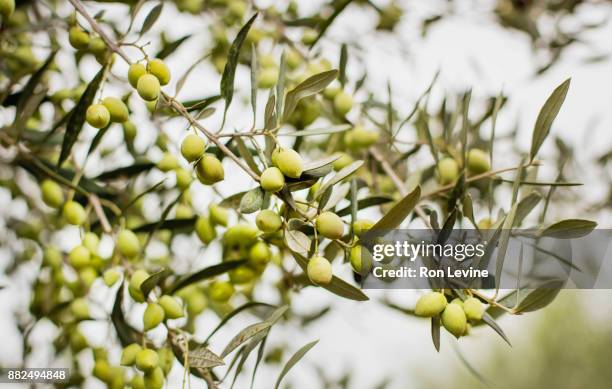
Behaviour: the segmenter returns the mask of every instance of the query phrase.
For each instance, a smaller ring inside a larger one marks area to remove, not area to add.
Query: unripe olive
[[[15,1],[13,0],[0,0],[0,14],[4,19],[8,19],[13,13],[15,9]]]
[[[367,219],[359,219],[359,220],[354,221],[352,226],[354,234],[360,237],[364,234],[375,225],[375,222],[371,220]]]
[[[230,14],[231,15],[239,19],[242,19],[247,9],[247,4],[241,0],[231,0],[228,5],[228,10]]]
[[[478,221],[477,224],[478,229],[484,230],[489,229],[493,226],[494,223],[490,218],[486,217]]]
[[[187,310],[190,316],[193,317],[199,314],[205,310],[208,304],[206,296],[201,291],[197,290],[187,295],[186,300]]]
[[[90,252],[94,254],[97,253],[100,240],[98,236],[95,233],[91,232],[86,232],[83,238],[82,245],[87,248]]]
[[[89,48],[88,47],[90,41],[90,38],[89,34],[78,26],[72,26],[69,31],[69,41],[72,46],[77,50]]]
[[[210,285],[209,290],[209,294],[211,299],[216,302],[221,303],[227,302],[231,298],[234,293],[234,288],[231,283],[224,281],[215,281]]]
[[[100,129],[106,127],[109,123],[111,118],[109,110],[105,106],[101,104],[94,104],[89,106],[86,112],[86,119],[87,123],[93,127]]]
[[[146,74],[141,76],[138,80],[137,85],[137,90],[139,95],[145,100],[150,102],[154,101],[158,98],[160,91],[160,82],[154,75]]]
[[[190,162],[195,161],[201,157],[204,153],[206,145],[204,139],[194,134],[188,134],[183,140],[181,144],[181,153],[186,160]]]
[[[253,265],[259,266],[263,264],[267,264],[271,258],[271,252],[269,246],[265,242],[259,241],[252,246],[249,250],[248,258],[250,263],[255,264]]]
[[[89,318],[89,308],[88,304],[86,300],[82,298],[77,298],[70,304],[70,309],[72,313],[77,320],[85,320]]]
[[[271,210],[266,209],[259,212],[256,218],[256,224],[259,229],[263,232],[268,233],[272,233],[278,231],[282,225],[282,221],[279,215],[275,212]]]
[[[207,244],[216,238],[217,234],[215,229],[211,222],[209,217],[204,216],[200,216],[196,221],[195,226],[195,230],[198,237],[203,243]]]
[[[467,159],[467,163],[469,171],[476,174],[480,174],[486,172],[490,169],[490,164],[489,157],[485,151],[478,149],[472,149],[468,151]]]
[[[82,268],[89,265],[91,256],[90,252],[85,246],[79,245],[72,249],[69,255],[69,260],[71,265],[76,269]]]
[[[299,178],[303,172],[302,160],[299,154],[295,151],[291,149],[283,149],[278,152],[276,159],[276,165],[281,171],[284,175],[293,178]]]
[[[449,303],[452,304],[456,304],[462,307],[463,309],[463,300],[462,300],[459,298],[455,298]]]
[[[133,258],[139,254],[141,249],[140,241],[139,240],[135,233],[130,230],[125,229],[120,232],[117,237],[117,247],[120,253],[124,256],[128,258]]]
[[[147,62],[147,71],[158,79],[161,85],[167,85],[169,82],[171,77],[170,72],[168,68],[162,60],[158,59],[154,59]]]
[[[96,37],[92,38],[89,44],[88,49],[93,55],[97,57],[105,55],[107,52],[107,48],[105,43],[103,39],[99,37]]]
[[[258,88],[263,89],[267,89],[271,88],[276,85],[278,78],[279,74],[279,70],[273,66],[268,68],[264,68],[260,73],[258,78],[257,83]]]
[[[136,359],[136,355],[143,349],[140,345],[136,343],[132,343],[124,348],[121,355],[120,364],[124,366],[130,366],[134,364]]]
[[[180,219],[188,219],[192,217],[193,217],[193,212],[192,208],[188,205],[184,204],[178,204],[175,210],[175,218]]]
[[[133,88],[137,88],[138,83],[139,79],[147,73],[146,68],[143,64],[139,63],[135,63],[131,65],[130,66],[128,72],[128,79],[130,84]]]
[[[144,372],[149,372],[154,370],[158,366],[159,362],[159,358],[157,353],[155,350],[147,349],[141,349],[136,355],[135,362],[138,369]]]
[[[59,208],[64,202],[64,195],[62,190],[60,186],[56,182],[49,179],[45,179],[41,184],[42,198],[46,205],[53,208]]]
[[[328,86],[323,92],[323,96],[327,99],[332,100],[340,93],[342,89],[338,86]]]
[[[334,170],[338,171],[349,165],[353,162],[353,158],[351,156],[344,152],[337,152],[335,155],[340,157],[334,161],[332,165]]]
[[[60,266],[62,262],[62,255],[60,251],[56,247],[52,246],[48,246],[44,249],[43,258],[43,264],[56,268]]]
[[[224,245],[229,246],[234,246],[249,247],[256,242],[259,231],[257,228],[251,225],[243,223],[241,223],[227,229],[223,237],[223,241]]]
[[[334,98],[334,108],[336,112],[342,116],[346,115],[352,108],[353,104],[353,100],[352,96],[341,90]]]
[[[165,312],[163,308],[159,304],[155,303],[149,303],[146,308],[143,317],[143,322],[144,330],[147,331],[157,326],[164,320],[165,316]]]
[[[209,214],[211,222],[216,225],[221,225],[227,227],[229,219],[229,213],[228,209],[214,203],[210,203],[208,208],[209,210]]]
[[[109,287],[113,286],[117,281],[119,278],[121,274],[117,269],[109,269],[103,273],[103,279],[105,284]]]
[[[240,285],[241,284],[245,284],[251,282],[255,277],[255,273],[252,269],[245,266],[242,266],[235,269],[229,271],[228,274],[232,283]]]
[[[457,178],[459,174],[459,167],[457,163],[453,158],[448,157],[441,159],[438,163],[437,169],[438,175],[438,182],[443,185],[446,185],[454,182]]]
[[[112,377],[112,373],[110,363],[105,359],[99,359],[95,361],[92,373],[95,377],[106,383],[110,381]]]
[[[457,304],[448,304],[444,310],[441,317],[442,325],[452,334],[457,338],[461,336],[465,333],[467,325],[467,321],[465,313],[461,306]]]
[[[325,285],[331,282],[333,276],[332,271],[331,263],[325,258],[321,256],[314,256],[308,261],[307,270],[307,274],[309,278],[314,284],[319,285]]]
[[[141,284],[149,277],[149,273],[144,270],[140,269],[134,272],[131,277],[128,286],[128,291],[133,299],[137,302],[144,302],[144,296],[140,288]]]
[[[351,264],[353,271],[359,274],[363,275],[367,274],[371,270],[372,264],[372,260],[370,252],[364,247],[359,244],[351,248],[349,255],[349,260]]]
[[[316,227],[318,232],[323,236],[330,239],[338,239],[342,237],[344,233],[344,224],[342,220],[339,216],[334,213],[330,211],[325,211],[318,216],[316,220]]]
[[[135,374],[130,382],[130,385],[132,389],[147,389],[145,386],[144,378],[142,375],[136,374]]]
[[[129,112],[127,107],[125,103],[121,100],[117,98],[113,97],[107,97],[102,100],[102,104],[106,107],[110,115],[110,121],[118,123],[122,123],[128,120],[129,116]]]
[[[77,329],[76,329],[70,333],[70,343],[72,350],[76,353],[88,347],[88,343],[87,340],[83,334],[77,328]]]
[[[180,302],[175,298],[171,296],[167,295],[162,295],[158,301],[158,303],[163,309],[165,313],[165,317],[169,319],[175,319],[180,318],[184,316],[182,306]]]
[[[298,51],[294,49],[291,49],[286,52],[285,56],[285,60],[287,65],[290,69],[294,70],[299,67],[302,63],[302,57]]]
[[[477,321],[482,319],[484,312],[484,307],[481,301],[473,297],[468,297],[463,303],[463,308],[467,319]]]
[[[366,130],[366,129],[360,126],[356,126],[352,131],[353,137],[352,139],[356,148],[366,148],[374,144],[378,141],[379,137],[379,133],[375,131],[370,130]]]
[[[175,170],[176,182],[177,187],[182,191],[183,191],[189,188],[192,182],[192,176],[191,172],[187,170],[182,168],[179,168]]]
[[[156,164],[157,168],[164,172],[168,172],[177,168],[180,166],[178,161],[176,157],[172,154],[168,152],[166,152],[162,157],[162,159]]]
[[[447,305],[447,301],[445,297],[442,293],[438,292],[429,292],[418,299],[414,313],[418,316],[425,317],[432,317],[437,315],[444,311],[444,310]]]
[[[313,44],[316,40],[318,36],[318,32],[313,29],[309,28],[304,30],[301,40],[304,45],[309,45]]]
[[[79,271],[78,276],[81,282],[88,288],[90,288],[98,277],[98,274],[95,268],[89,266],[84,268]]]
[[[123,124],[123,130],[124,138],[126,142],[132,142],[135,138],[137,134],[137,129],[135,125],[131,122],[126,120]]]
[[[260,177],[260,182],[261,186],[265,191],[274,193],[281,190],[285,184],[285,179],[283,174],[279,168],[275,167],[269,167],[263,171]]]
[[[222,163],[214,155],[210,154],[204,154],[196,166],[196,169],[198,177],[201,182],[206,185],[212,185],[224,179],[224,169]]]
[[[173,351],[169,348],[164,347],[158,350],[159,361],[159,365],[163,372],[166,374],[171,370],[173,362],[174,362],[174,355]]]
[[[162,389],[164,382],[164,375],[163,371],[160,367],[156,367],[156,368],[149,372],[145,373],[144,378],[145,389]]]

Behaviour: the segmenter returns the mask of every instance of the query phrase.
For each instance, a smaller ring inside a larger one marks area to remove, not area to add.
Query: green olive
[[[468,297],[463,303],[463,308],[466,316],[468,320],[472,320],[477,321],[481,320],[484,314],[484,307],[481,301],[473,297]]]
[[[447,157],[447,158],[442,159],[438,162],[437,171],[438,182],[443,185],[451,184],[458,178],[459,172],[459,167],[456,161],[452,158]]]
[[[275,212],[271,210],[261,210],[256,217],[256,224],[259,229],[263,232],[268,233],[272,233],[278,231],[282,225],[282,221],[279,215]]]
[[[149,330],[156,327],[158,325],[164,320],[165,316],[165,312],[163,308],[159,304],[155,303],[148,303],[143,316],[143,326],[145,331]]]
[[[447,306],[447,302],[446,298],[442,293],[438,292],[429,292],[428,294],[421,296],[417,302],[416,307],[414,312],[417,316],[426,317],[432,317],[437,315],[444,311],[445,307]]]
[[[477,149],[472,149],[468,151],[467,160],[468,170],[473,173],[478,174],[484,173],[490,170],[490,164],[489,157],[483,150]]]
[[[179,301],[175,298],[168,295],[164,295],[159,298],[158,303],[163,309],[167,318],[171,319],[175,319],[180,318],[184,316],[183,312],[183,308]]]
[[[212,185],[224,179],[224,169],[222,163],[214,155],[210,154],[204,154],[196,166],[197,175],[199,180],[206,185]]]
[[[100,129],[106,127],[110,122],[111,118],[109,110],[102,104],[94,104],[89,106],[86,112],[86,119],[87,123],[93,127]]]
[[[342,116],[344,116],[352,109],[353,105],[353,100],[352,96],[341,90],[334,98],[334,108],[336,112]]]
[[[102,100],[102,104],[106,107],[110,115],[110,121],[118,123],[122,123],[128,120],[129,116],[129,112],[127,107],[125,103],[121,100],[117,98],[113,97],[107,97]]]
[[[200,216],[196,221],[195,226],[195,230],[198,237],[203,243],[208,244],[216,238],[217,234],[213,224],[211,222],[209,217],[204,216]]]
[[[204,139],[194,134],[188,134],[183,140],[181,144],[181,153],[187,161],[192,162],[198,160],[204,153],[206,147],[206,143]]]
[[[130,84],[133,88],[137,88],[138,83],[139,79],[147,73],[146,68],[143,64],[139,63],[135,63],[131,65],[130,66],[128,70],[128,80]]]
[[[442,313],[441,317],[442,325],[452,334],[457,338],[461,336],[466,332],[467,322],[466,315],[463,309],[460,305],[456,304],[448,304]]]
[[[154,350],[148,349],[141,349],[136,355],[135,362],[138,369],[144,372],[148,372],[153,371],[157,367],[159,363],[159,359],[158,355]]]
[[[261,186],[265,191],[273,193],[280,191],[284,187],[285,183],[285,179],[283,174],[279,168],[273,167],[269,167],[263,171],[260,178],[260,182]]]
[[[117,247],[120,253],[124,256],[128,258],[133,258],[137,256],[140,252],[141,248],[140,242],[138,238],[135,233],[130,230],[125,229],[120,232],[117,237]]]
[[[342,237],[344,233],[344,224],[342,220],[339,216],[334,213],[329,211],[325,211],[318,216],[316,220],[316,227],[318,232],[323,236],[330,239],[338,239]]]
[[[46,179],[41,183],[42,198],[46,205],[53,208],[59,208],[64,202],[64,195],[60,185],[50,179]]]
[[[87,49],[89,45],[90,39],[89,34],[78,26],[74,26],[69,29],[69,42],[74,48],[78,50]]]
[[[162,86],[169,83],[171,77],[170,72],[168,68],[162,60],[158,59],[154,59],[147,62],[147,69],[148,73],[154,75],[159,81]]]
[[[160,83],[157,77],[151,74],[146,74],[141,76],[138,80],[137,85],[137,90],[139,95],[145,100],[150,102],[154,101],[158,98],[160,91]]]
[[[308,261],[307,270],[307,274],[309,278],[314,284],[319,285],[325,285],[330,283],[333,275],[332,270],[331,263],[325,258],[321,256],[314,256]]]
[[[303,167],[302,160],[299,154],[295,151],[291,149],[283,149],[278,152],[275,160],[275,164],[285,176],[293,178],[298,178],[302,175]]]

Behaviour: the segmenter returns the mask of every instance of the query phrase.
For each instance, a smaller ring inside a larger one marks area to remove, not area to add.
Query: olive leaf
[[[207,348],[207,347],[201,346],[189,352],[189,366],[195,368],[210,368],[223,365],[225,364],[222,358],[217,355]]]
[[[172,294],[185,287],[198,282],[202,281],[206,279],[215,277],[238,267],[244,264],[247,260],[238,260],[234,261],[224,262],[219,264],[210,266],[195,272],[181,276],[168,287],[167,294]]]
[[[196,217],[181,219],[168,219],[160,220],[155,222],[144,224],[133,229],[134,232],[151,232],[157,230],[184,231],[188,232],[193,230]]]
[[[362,166],[364,162],[360,160],[358,160],[345,167],[339,171],[331,178],[322,185],[317,191],[314,196],[315,199],[317,199],[329,188],[341,181],[347,178],[353,174]]]
[[[421,191],[420,186],[417,186],[414,190],[403,198],[384,215],[371,229],[374,230],[390,230],[398,227],[418,203],[420,199]]]
[[[142,334],[137,331],[126,322],[122,307],[124,289],[123,281],[117,290],[111,314],[111,320],[123,347],[133,343],[141,343]]]
[[[290,250],[304,256],[308,256],[309,250],[310,252],[311,241],[309,237],[301,231],[289,229],[285,231],[285,242]]]
[[[527,196],[522,199],[518,204],[515,215],[515,220],[513,224],[519,226],[527,215],[536,207],[539,202],[541,198],[540,194],[536,192],[532,192]]]
[[[431,335],[434,346],[439,353],[440,350],[440,331],[441,323],[440,318],[439,316],[435,316],[431,318]]]
[[[261,209],[263,204],[264,196],[264,192],[260,186],[249,191],[242,196],[239,207],[239,211],[244,214],[248,214],[253,213]]]
[[[568,78],[553,91],[544,104],[539,113],[534,127],[530,152],[530,160],[533,160],[549,133],[553,123],[560,110],[569,89],[571,78]]]
[[[337,77],[338,71],[334,69],[317,74],[310,77],[288,92],[285,99],[285,104],[282,116],[282,122],[286,122],[295,109],[299,101],[304,98],[318,93],[323,90]]]
[[[68,157],[80,133],[85,122],[85,117],[87,109],[93,102],[98,89],[105,76],[108,65],[102,67],[91,82],[89,83],[84,92],[75,106],[72,110],[68,119],[66,130],[64,136],[59,158],[57,164],[58,168],[62,165]]]
[[[252,154],[247,147],[243,140],[240,136],[232,137],[234,143],[235,143],[237,148],[240,155],[251,169],[258,174],[261,174],[259,167],[255,161]]]
[[[239,56],[240,50],[250,28],[258,14],[254,14],[240,30],[230,47],[226,63],[221,80],[220,91],[221,89],[221,95],[225,101],[224,118],[233,98],[234,90],[234,79]]]
[[[291,357],[286,363],[278,377],[274,389],[278,389],[283,378],[285,377],[292,367],[296,365],[304,356],[304,355],[318,343],[318,339],[314,341],[309,343],[303,346],[291,356]]]
[[[535,311],[543,308],[550,304],[556,297],[566,282],[562,280],[550,280],[542,286],[531,291],[525,296],[513,310],[516,313],[522,313]]]
[[[170,269],[163,269],[151,275],[141,283],[140,289],[145,299],[146,299],[149,293],[167,277],[173,273]]]
[[[336,125],[325,128],[318,128],[293,131],[285,133],[280,133],[276,136],[301,137],[319,135],[331,134],[335,133],[344,132],[350,129],[352,127],[346,123],[341,125]]]
[[[99,174],[95,179],[99,180],[120,179],[129,178],[152,169],[156,166],[155,163],[147,161],[143,161],[141,162],[137,162],[129,166],[122,167],[110,170]]]
[[[584,237],[590,233],[597,225],[597,223],[593,221],[578,219],[568,219],[560,221],[542,229],[539,234],[540,236],[557,238],[560,239],[567,239]]]
[[[494,319],[488,312],[484,312],[482,320],[485,324],[492,328],[502,339],[508,343],[508,345],[512,346],[507,336],[503,330]]]
[[[34,95],[34,91],[39,84],[42,78],[49,67],[53,62],[57,51],[53,50],[49,55],[43,64],[29,79],[24,88],[20,91],[20,95],[17,104],[16,110],[17,114],[16,117],[21,117],[21,113]]]
[[[188,34],[184,36],[162,46],[162,49],[158,51],[154,58],[163,59],[164,59],[170,55],[176,50],[188,39],[193,35],[189,34]]]
[[[222,359],[229,354],[239,346],[262,331],[265,331],[274,325],[287,310],[288,306],[285,305],[278,308],[265,320],[261,322],[250,325],[238,333],[227,345],[220,355]]]
[[[365,209],[373,206],[382,205],[393,201],[393,197],[389,196],[380,195],[378,196],[372,196],[359,200],[357,200],[356,205],[357,210]],[[339,216],[345,216],[351,214],[351,207],[350,205],[344,208],[343,208],[335,213]]]
[[[204,344],[208,344],[210,339],[217,332],[231,319],[243,311],[251,308],[260,306],[263,307],[273,308],[277,308],[276,306],[266,303],[254,301],[250,301],[236,308],[232,311],[223,317],[219,324],[210,332],[208,336],[204,342]]]
[[[163,2],[161,2],[151,9],[151,11],[147,15],[144,21],[140,30],[139,35],[142,36],[151,29],[154,24],[158,19],[163,9]]]
[[[518,203],[515,203],[506,217],[503,223],[499,240],[499,244],[498,251],[496,259],[496,271],[495,276],[496,290],[499,290],[502,275],[503,267],[512,230],[514,223],[515,216],[517,211]]]

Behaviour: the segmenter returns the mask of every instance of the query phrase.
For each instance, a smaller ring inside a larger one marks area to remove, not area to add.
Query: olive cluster
[[[476,322],[482,320],[484,313],[484,306],[480,300],[474,297],[468,297],[464,300],[459,298],[455,298],[449,303],[445,294],[440,292],[432,291],[420,297],[416,305],[414,312],[417,316],[426,317],[441,317],[441,322],[445,329],[458,338],[468,334],[470,326],[468,321]]]

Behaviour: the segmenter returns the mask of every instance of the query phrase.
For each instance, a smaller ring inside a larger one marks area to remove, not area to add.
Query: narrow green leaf
[[[239,207],[239,211],[244,214],[249,214],[258,211],[262,208],[264,197],[264,192],[260,187],[256,187],[245,194],[241,199]]]
[[[224,112],[226,112],[233,98],[234,88],[234,79],[239,57],[240,50],[250,28],[258,14],[256,12],[249,20],[239,31],[230,48],[228,53],[227,62],[224,68],[220,86],[221,94],[225,101],[225,107]]]
[[[225,364],[222,358],[217,355],[207,348],[208,347],[201,346],[189,352],[189,366],[195,368],[212,368],[217,366],[221,366]]]
[[[283,378],[285,377],[292,367],[298,363],[310,349],[314,347],[318,342],[317,340],[307,344],[303,346],[291,356],[292,357],[288,360],[280,373],[275,385],[275,389],[278,389]]]
[[[519,226],[528,214],[536,207],[539,202],[541,198],[540,194],[536,192],[532,192],[527,196],[522,199],[518,204],[516,211],[514,225]]]
[[[498,252],[496,260],[496,271],[495,275],[496,291],[499,290],[502,275],[503,267],[511,234],[518,205],[519,204],[514,204],[508,214],[503,223],[501,232],[499,240]]]
[[[258,65],[257,52],[255,46],[256,45],[252,45],[251,50],[251,67],[250,71],[251,93],[251,106],[253,113],[253,129],[256,125],[257,111],[257,90],[258,76],[257,78],[258,70]]]
[[[295,109],[299,101],[304,98],[316,94],[323,90],[337,77],[338,71],[334,69],[317,74],[310,77],[298,85],[293,89],[287,93],[282,118],[282,122],[286,122]]]
[[[398,227],[418,203],[421,193],[420,186],[417,186],[413,191],[402,199],[385,214],[372,228],[372,230],[390,230]]]
[[[343,124],[341,125],[336,125],[325,128],[306,129],[306,130],[293,131],[286,133],[280,133],[276,135],[278,136],[301,137],[308,136],[328,134],[336,133],[340,132],[344,132],[352,128],[347,124]]]
[[[29,79],[25,86],[21,91],[17,104],[16,110],[18,114],[15,116],[21,116],[21,113],[24,109],[30,99],[34,96],[34,92],[36,88],[39,84],[44,74],[54,60],[57,51],[52,51],[47,58],[43,64]]]
[[[566,219],[568,220],[563,220],[544,228],[540,233],[541,236],[550,237],[561,239],[566,239],[579,238],[587,235],[597,227],[597,223],[593,221],[578,219]]]
[[[123,179],[132,177],[152,169],[156,166],[154,163],[147,161],[143,161],[141,162],[137,162],[132,165],[118,168],[107,171],[100,174],[95,178],[98,180]]]
[[[141,343],[142,335],[127,323],[125,319],[122,307],[124,288],[123,282],[117,290],[113,307],[111,314],[111,320],[121,343],[124,347],[132,343]]]
[[[317,199],[329,188],[341,181],[347,178],[353,174],[363,165],[363,161],[358,160],[345,167],[339,171],[330,179],[323,184],[316,193],[314,198]]]
[[[182,276],[173,283],[168,289],[167,293],[172,294],[185,287],[190,285],[225,273],[242,265],[247,261],[244,260],[234,261],[224,262],[216,265],[210,266],[196,272]]]
[[[551,280],[544,285],[531,291],[520,301],[518,305],[513,311],[519,313],[532,312],[543,308],[550,304],[556,297],[566,282],[562,280]]]
[[[158,19],[163,9],[163,2],[160,2],[159,4],[152,8],[150,12],[147,15],[144,21],[140,30],[139,35],[142,36],[151,29],[154,24]]]
[[[285,97],[285,91],[286,69],[286,56],[284,51],[282,51],[280,59],[279,74],[276,86],[276,102],[275,113],[276,111],[275,126],[277,120],[280,119],[280,114],[283,110],[284,104],[286,104]]]
[[[503,330],[499,325],[488,312],[485,312],[483,316],[483,322],[493,329],[502,339],[508,343],[508,345],[512,346],[508,338]]]
[[[356,206],[357,210],[362,210],[374,206],[385,204],[393,201],[393,197],[389,196],[372,196],[364,199],[359,200],[356,202]],[[342,217],[351,214],[351,205],[350,205],[336,212],[337,215]]]
[[[93,103],[96,94],[106,72],[107,67],[103,66],[94,78],[89,84],[81,97],[69,116],[65,133],[57,165],[59,167],[63,164],[70,154],[73,146],[78,138],[79,135],[85,122],[85,116],[87,108]]]
[[[284,305],[276,310],[265,320],[248,326],[237,334],[228,344],[220,355],[223,358],[249,339],[261,332],[266,330],[273,326],[287,310],[288,306]]]
[[[170,55],[176,50],[188,39],[193,35],[189,34],[182,37],[163,46],[161,50],[156,53],[155,58],[162,59],[164,59]]]
[[[244,304],[238,307],[223,317],[223,318],[213,331],[210,332],[208,336],[204,342],[204,344],[208,344],[211,337],[223,327],[229,320],[237,315],[241,312],[248,309],[259,306],[277,308],[273,305],[269,304],[255,301],[251,301]]]
[[[232,138],[233,142],[235,143],[237,148],[240,155],[245,161],[250,168],[258,174],[260,174],[260,170],[251,152],[247,147],[242,138],[238,136]]]
[[[431,318],[431,335],[434,346],[439,353],[440,350],[440,329],[441,325],[440,318],[439,316],[435,316]]]
[[[560,110],[569,89],[571,79],[568,78],[553,91],[544,104],[539,113],[534,127],[530,152],[530,160],[533,160],[549,133],[553,123]]]
[[[148,277],[147,279],[143,281],[140,287],[144,297],[146,299],[149,293],[167,277],[173,273],[170,269],[163,269]]]
[[[343,43],[341,46],[340,56],[339,63],[339,74],[338,79],[343,88],[346,82],[346,67],[348,60],[348,47],[346,43]]]

